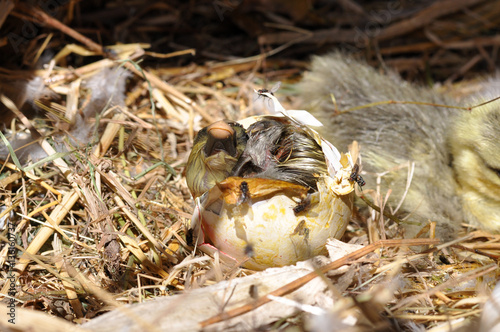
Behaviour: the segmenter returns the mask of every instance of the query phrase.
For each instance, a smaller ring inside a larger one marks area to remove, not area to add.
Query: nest
[[[399,219],[373,203],[371,217],[355,217],[343,239],[350,245],[331,244],[330,258],[318,258],[306,264],[258,273],[227,262],[217,254],[211,256],[198,251],[187,229],[194,205],[182,174],[196,132],[203,126],[221,118],[237,119],[260,113],[250,92],[263,87],[268,79],[287,81],[277,95],[286,104],[293,104],[293,86],[296,74],[305,68],[304,62],[264,59],[275,51],[257,57],[206,65],[186,65],[159,67],[139,63],[141,58],[153,59],[176,58],[195,53],[191,50],[166,54],[148,51],[149,44],[118,44],[105,48],[38,8],[3,0],[0,25],[10,16],[44,25],[57,34],[38,32],[18,55],[23,63],[36,63],[47,47],[62,50],[49,58],[42,69],[28,71],[1,68],[2,81],[17,79],[36,83],[51,93],[37,93],[33,101],[37,116],[29,116],[3,95],[2,102],[14,117],[3,119],[6,139],[24,132],[44,157],[33,163],[13,154],[2,163],[0,186],[3,204],[0,215],[2,301],[15,304],[15,326],[8,322],[9,307],[2,305],[0,326],[17,330],[46,331],[74,329],[88,330],[125,329],[117,315],[126,315],[132,330],[165,328],[162,318],[177,308],[188,308],[169,320],[188,326],[216,330],[287,329],[296,326],[306,330],[324,330],[337,325],[351,331],[434,329],[465,326],[476,320],[498,277],[500,236],[477,230],[446,244],[433,239],[392,239],[397,233]],[[367,55],[419,53],[419,57],[394,57],[386,62],[411,77],[410,67],[432,64],[443,80],[451,83],[484,59],[487,67],[494,62],[484,48],[498,43],[498,35],[468,36],[466,30],[484,31],[486,27],[476,25],[474,17],[483,17],[493,27],[500,6],[482,1],[442,1],[404,16],[385,27],[381,33],[358,48]],[[314,30],[305,42],[303,31],[260,34],[261,45],[315,45],[320,42],[352,41],[355,29]],[[86,114],[92,95],[86,83],[97,74],[111,86],[123,81],[121,101],[105,100],[100,117]],[[462,40],[449,35],[455,25],[436,19],[446,15],[451,21],[464,16]],[[360,19],[369,11],[349,1],[342,1],[343,10]],[[402,39],[405,33],[413,33],[413,42],[391,46],[383,41]],[[90,128],[90,141],[83,143],[75,128],[80,125]],[[444,26],[441,37],[420,27]],[[293,6],[286,15],[299,20],[301,10]],[[370,51],[374,39],[380,47],[378,53]],[[223,296],[215,301],[202,290]],[[280,69],[263,73],[259,69],[273,66]],[[77,41],[66,45],[66,35]],[[149,303],[155,303],[149,310],[140,311]],[[343,250],[343,256],[333,257],[333,253]],[[198,10],[210,8],[210,3],[201,5]],[[455,63],[442,63],[441,59],[452,59]],[[154,22],[143,25],[154,30]],[[170,18],[152,15],[159,21]],[[430,41],[420,42],[423,33]],[[7,35],[0,43],[8,45]],[[150,14],[154,6],[143,9]],[[451,57],[452,50],[462,51]],[[59,145],[52,144],[59,137]]]

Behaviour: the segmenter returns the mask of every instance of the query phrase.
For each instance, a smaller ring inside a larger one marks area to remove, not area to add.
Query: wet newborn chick
[[[490,230],[500,232],[500,105],[498,101],[467,111],[433,106],[404,104],[383,104],[336,115],[336,110],[345,110],[375,102],[392,100],[399,101],[413,101],[452,105],[451,99],[432,90],[412,85],[393,74],[383,75],[370,66],[339,53],[314,58],[311,72],[306,73],[299,87],[305,107],[325,124],[322,134],[341,150],[356,139],[360,144],[367,188],[375,188],[376,182],[375,174],[390,171],[381,181],[383,193],[392,188],[390,203],[394,208],[404,198],[400,211],[405,215],[411,214],[409,220],[422,222],[420,227],[406,225],[407,237],[412,237],[428,220],[437,222],[437,236],[445,240],[457,236],[457,231],[462,221]],[[409,175],[407,166],[414,162],[414,171],[408,191],[405,190]],[[331,95],[335,97],[336,107],[332,101]],[[483,101],[487,100],[492,96],[484,96]],[[498,88],[494,97],[500,95]]]
[[[297,126],[270,119],[265,119],[250,125],[247,130],[249,136],[246,147],[232,172],[231,176],[265,178],[269,179],[280,180],[297,184],[307,187],[311,190],[316,190],[317,177],[323,174],[327,174],[327,168],[322,150],[318,143],[303,129]]]
[[[246,142],[248,138],[244,128],[239,124],[235,122],[227,120],[222,120],[206,127],[199,131],[195,138],[192,151],[189,157],[186,168],[186,180],[189,188],[191,188],[192,194],[195,198],[200,196],[211,188],[217,183],[220,182],[229,176],[238,159],[241,155],[246,146]]]

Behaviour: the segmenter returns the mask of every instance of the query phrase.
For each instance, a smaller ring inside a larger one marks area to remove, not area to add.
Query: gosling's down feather
[[[90,95],[90,99],[81,98],[81,112],[77,112],[70,121],[69,133],[56,131],[49,134],[54,143],[54,148],[59,152],[67,152],[65,141],[68,139],[74,148],[86,145],[94,139],[92,135],[96,124],[88,121],[112,106],[125,106],[125,96],[126,81],[129,75],[124,68],[104,68],[94,75],[85,80],[82,85]],[[57,95],[48,88],[41,77],[35,77],[31,80],[11,82],[12,86],[6,90],[5,84],[0,85],[0,94],[4,93],[24,112],[33,110],[35,101],[44,99],[50,101],[56,99]],[[12,135],[6,131],[5,135],[16,152],[16,156],[23,164],[29,160],[35,162],[48,156],[38,143],[37,145],[32,137],[28,137],[23,133],[16,133]],[[0,159],[5,160],[9,153],[6,145],[0,142]],[[3,110],[0,107],[0,116]]]
[[[422,222],[437,221],[437,235],[444,239],[455,237],[461,222],[473,223],[491,230],[500,230],[500,158],[500,109],[498,103],[490,104],[469,112],[441,107],[407,104],[383,104],[337,115],[331,95],[335,98],[338,111],[381,101],[412,101],[453,105],[452,100],[432,90],[411,85],[394,74],[383,75],[370,66],[338,53],[313,58],[311,71],[306,73],[299,87],[304,105],[308,109],[325,124],[322,134],[341,150],[354,140],[360,142],[364,170],[369,173],[364,176],[367,183],[366,188],[376,188],[376,178],[374,173],[391,172],[382,178],[382,190],[392,189],[391,205],[396,206],[403,195],[408,177],[408,167],[400,167],[409,161],[416,164],[411,184],[400,211],[411,215],[409,219]],[[420,227],[406,226],[408,236],[412,236]]]

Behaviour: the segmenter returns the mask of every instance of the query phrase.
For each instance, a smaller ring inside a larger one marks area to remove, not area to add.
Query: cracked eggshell
[[[240,178],[230,177],[215,186],[199,199],[191,224],[202,226],[204,237],[226,256],[230,256],[247,268],[261,270],[270,267],[290,265],[320,254],[326,254],[325,244],[329,238],[341,239],[352,214],[354,184],[349,178],[354,163],[349,153],[342,154],[330,143],[325,140],[315,131],[308,127],[311,120],[302,113],[294,111],[286,111],[272,116],[256,116],[238,121],[246,128],[256,121],[269,118],[301,126],[320,144],[325,155],[329,174],[319,178],[317,183],[318,191],[309,195],[307,204],[301,212],[295,214],[294,209],[305,202],[307,191],[305,187],[281,181],[257,178]],[[249,184],[248,193],[244,193],[240,186],[243,181]]]
[[[309,195],[310,201],[303,211],[296,214],[294,210],[306,195],[308,189],[301,193],[288,188],[290,184],[286,182],[265,179],[229,178],[224,181],[234,181],[238,183],[251,181],[258,183],[250,184],[249,196],[242,202],[224,198],[224,190],[237,191],[237,184],[230,188],[215,185],[201,200],[201,221],[204,234],[216,248],[240,262],[244,262],[243,267],[260,270],[270,267],[290,265],[317,255],[326,253],[325,244],[329,238],[341,238],[350,219],[353,205],[353,194],[337,195],[330,187],[329,177],[321,177],[318,182],[319,191]],[[274,187],[274,192],[270,193],[261,187]]]

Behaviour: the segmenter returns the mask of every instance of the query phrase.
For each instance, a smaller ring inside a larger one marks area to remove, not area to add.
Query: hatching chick
[[[410,220],[421,221],[422,225],[429,220],[437,222],[437,236],[445,240],[456,236],[461,222],[472,223],[490,230],[500,230],[500,132],[500,103],[488,104],[468,112],[442,107],[406,104],[382,104],[349,112],[337,114],[331,95],[335,97],[338,111],[379,101],[413,101],[452,105],[451,99],[432,90],[411,85],[394,74],[383,75],[370,66],[339,53],[313,58],[311,72],[306,73],[299,87],[302,98],[307,108],[325,124],[322,134],[339,148],[343,149],[354,140],[360,141],[367,187],[375,188],[375,174],[390,171],[389,175],[382,178],[382,190],[392,189],[391,202],[394,207],[404,198],[400,212],[411,213]],[[414,172],[409,189],[404,197],[405,187],[408,180],[408,161],[414,164]],[[409,237],[413,236],[421,227],[405,226]]]
[[[199,131],[195,138],[192,151],[189,157],[186,168],[186,179],[188,187],[191,189],[193,197],[200,196],[211,188],[217,183],[220,182],[229,176],[238,159],[245,148],[246,142],[248,138],[244,128],[239,124],[235,122],[227,120],[222,120],[206,127]]]
[[[232,176],[249,177],[255,177],[280,180],[297,184],[307,187],[313,191],[317,190],[317,177],[328,172],[323,153],[321,147],[308,133],[297,126],[270,119],[264,119],[253,124],[246,130],[249,137],[244,151],[234,168],[232,172]]]

